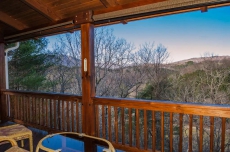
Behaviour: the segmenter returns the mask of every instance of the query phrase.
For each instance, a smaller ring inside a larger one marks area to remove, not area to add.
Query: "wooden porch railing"
[[[50,132],[55,131],[67,131],[82,132],[82,128],[81,123],[82,120],[81,115],[81,97],[79,96],[56,94],[45,93],[27,92],[6,90],[2,92],[6,101],[5,105],[7,105],[6,109],[5,114],[8,120],[14,121],[18,123],[45,130]]]
[[[96,133],[98,137],[101,137],[111,141],[116,148],[134,152],[135,151],[162,151],[160,152],[168,151],[172,152],[175,151],[184,152],[201,151],[199,152],[206,151],[215,152],[220,151],[222,152],[229,151],[230,137],[230,106],[224,105],[211,105],[193,104],[177,102],[161,101],[132,100],[126,99],[101,98],[95,98],[94,100],[96,115]]]
[[[222,105],[211,105],[193,104],[177,102],[161,101],[154,101],[108,98],[101,98],[97,97],[93,98],[95,110],[96,136],[104,138],[112,142],[115,148],[127,151],[135,152],[160,151],[178,151],[182,152],[189,151],[208,151],[212,152],[217,151],[230,151],[230,106]],[[81,97],[70,95],[54,94],[44,93],[26,92],[7,90],[3,90],[2,94],[6,100],[2,101],[6,103],[5,113],[8,120],[13,121],[33,127],[49,131],[65,131],[82,132],[82,114]]]

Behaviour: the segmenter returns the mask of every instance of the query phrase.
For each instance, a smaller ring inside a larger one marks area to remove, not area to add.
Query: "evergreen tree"
[[[24,41],[20,43],[20,47],[16,50],[10,52],[9,57],[9,75],[10,89],[19,90],[40,91],[45,84],[46,76],[45,77],[46,70],[50,67],[49,56],[46,49],[47,48],[48,40],[44,38],[40,38],[42,39]]]

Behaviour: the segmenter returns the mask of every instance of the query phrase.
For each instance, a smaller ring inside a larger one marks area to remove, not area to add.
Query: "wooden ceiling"
[[[82,23],[91,22],[97,26],[118,23],[127,23],[128,21],[157,16],[164,15],[197,9],[225,5],[229,5],[229,0],[200,0],[198,1],[190,0],[123,0],[0,0],[0,42],[10,43],[27,39],[40,37],[42,36],[65,32],[71,32],[78,29]]]

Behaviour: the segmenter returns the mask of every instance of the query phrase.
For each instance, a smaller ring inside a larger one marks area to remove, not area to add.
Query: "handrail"
[[[207,116],[226,117],[230,118],[230,105],[225,105],[209,104],[193,103],[189,103],[170,101],[151,100],[131,99],[114,98],[94,97],[93,100],[95,105],[99,105],[116,106],[120,107],[131,108],[149,110],[163,111],[168,112],[183,113],[190,114]]]
[[[43,95],[48,97],[50,96],[54,96],[57,98],[55,99],[64,98],[62,97],[67,98],[71,98],[82,99],[82,96],[75,95],[71,94],[67,94],[55,93],[39,92],[25,91],[13,90],[7,89],[3,89],[0,91],[4,94],[13,95],[36,95],[34,96],[40,95],[38,96]]]

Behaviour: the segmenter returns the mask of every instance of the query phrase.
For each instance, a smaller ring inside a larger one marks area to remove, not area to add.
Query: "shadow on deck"
[[[39,130],[34,128],[28,127],[33,133],[33,150],[34,152],[38,143],[42,138],[48,134],[46,131]],[[6,144],[0,145],[0,152],[3,152],[11,147],[11,144],[10,143]],[[24,141],[24,146],[23,148],[27,150],[29,150],[29,140],[27,139],[25,140]],[[15,124],[16,123],[11,122],[7,122],[5,123],[0,123],[0,127],[7,126]],[[21,147],[21,142],[19,141],[17,142],[19,147]]]

